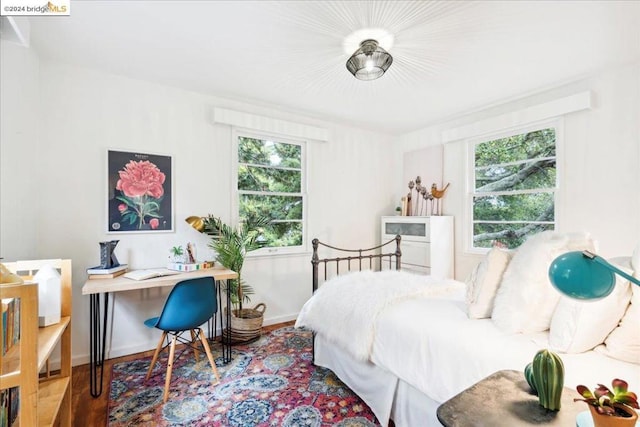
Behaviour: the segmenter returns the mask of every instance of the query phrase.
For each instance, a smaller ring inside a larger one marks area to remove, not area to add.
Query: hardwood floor
[[[148,356],[152,356],[154,351],[152,350],[145,352],[107,360],[104,362],[104,373],[103,392],[97,399],[90,396],[90,374],[89,365],[82,365],[73,367],[72,378],[72,403],[73,425],[77,427],[102,427],[107,425],[108,394],[111,377],[111,369],[114,363],[132,360]],[[293,325],[294,321],[267,326],[262,329],[264,333],[283,327]]]

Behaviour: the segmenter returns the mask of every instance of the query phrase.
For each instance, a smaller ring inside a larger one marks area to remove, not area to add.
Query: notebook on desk
[[[164,268],[160,268],[156,269],[151,269],[137,270],[129,271],[122,276],[130,279],[139,281],[158,277],[180,274],[180,271],[174,271]]]

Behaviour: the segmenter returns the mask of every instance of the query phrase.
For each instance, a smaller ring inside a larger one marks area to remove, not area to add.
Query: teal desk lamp
[[[611,293],[615,286],[615,273],[629,280],[640,287],[640,281],[614,266],[601,257],[587,251],[576,251],[566,253],[556,258],[552,263],[549,270],[549,277],[555,288],[568,297],[584,300],[600,299],[605,297]]]

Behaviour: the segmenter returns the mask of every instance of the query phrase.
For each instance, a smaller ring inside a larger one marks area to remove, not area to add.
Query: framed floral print
[[[107,160],[108,166],[108,233],[161,232],[173,232],[172,161],[171,156],[144,153],[108,150]]]

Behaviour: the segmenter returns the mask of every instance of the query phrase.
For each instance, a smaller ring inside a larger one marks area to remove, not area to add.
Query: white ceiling
[[[640,59],[640,2],[634,1],[505,1],[430,1],[414,2],[392,1],[78,1],[71,3],[71,17],[31,17],[31,44],[43,57],[203,93],[246,101],[392,133],[407,132],[500,101],[541,90]],[[377,81],[357,81],[344,67],[348,56],[342,43],[351,32],[368,27],[381,27],[391,32],[395,39],[390,52],[395,60],[387,73]]]

